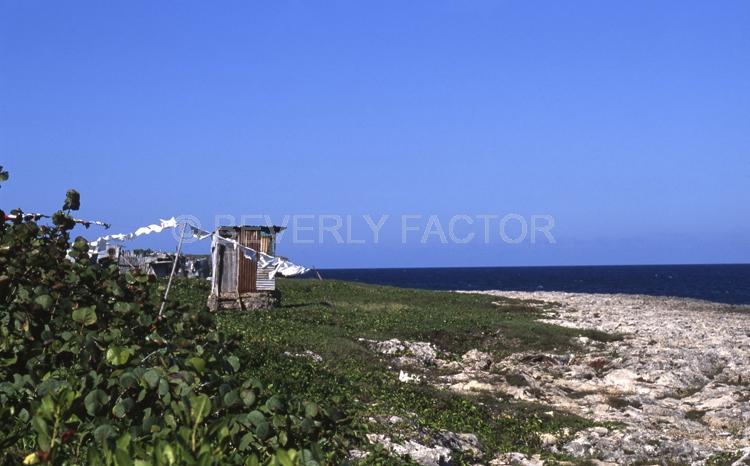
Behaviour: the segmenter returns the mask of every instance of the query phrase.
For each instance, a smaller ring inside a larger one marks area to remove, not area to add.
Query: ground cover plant
[[[599,332],[563,328],[538,321],[544,312],[520,302],[482,295],[404,289],[329,280],[299,279],[280,279],[277,284],[282,293],[282,306],[271,311],[247,314],[226,311],[219,316],[220,328],[239,337],[250,355],[248,366],[253,373],[277,386],[312,398],[349,400],[355,417],[360,420],[393,415],[411,417],[428,429],[475,433],[489,456],[504,451],[542,453],[539,433],[558,433],[567,428],[571,433],[594,424],[586,420],[561,412],[549,415],[550,407],[485,396],[455,394],[423,384],[402,384],[388,361],[373,353],[361,339],[386,340],[392,338],[435,343],[441,349],[458,355],[475,348],[487,351],[499,358],[516,351],[578,351],[571,340],[578,335],[604,341],[619,337]],[[192,284],[186,279],[176,286],[190,299],[205,299],[209,286]],[[362,422],[362,428],[370,433],[390,428]],[[321,356],[322,362],[301,356],[309,351]],[[379,455],[362,461],[377,463]],[[461,458],[454,458],[454,463],[461,464]]]

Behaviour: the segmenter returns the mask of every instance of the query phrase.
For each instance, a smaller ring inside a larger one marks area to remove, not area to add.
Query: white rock
[[[411,374],[402,370],[399,372],[399,376],[398,378],[400,382],[409,383],[417,383],[421,380],[420,376],[415,374]]]
[[[636,373],[628,369],[617,369],[609,372],[603,379],[606,385],[613,386],[622,391],[631,393],[637,391],[637,385],[636,380],[638,377]]]
[[[457,383],[450,386],[451,389],[458,392],[475,392],[488,391],[492,391],[496,388],[491,384],[487,383],[476,380],[471,380],[465,383]]]
[[[410,457],[411,459],[424,466],[441,466],[450,462],[451,458],[451,450],[441,445],[430,447],[411,440],[401,443],[396,443],[392,441],[390,437],[382,434],[367,434],[367,438],[370,443],[376,443],[381,445],[387,450],[397,455],[401,456],[405,455]]]
[[[542,443],[543,448],[548,449],[552,448],[553,447],[557,444],[558,440],[557,436],[554,435],[550,433],[543,433],[539,436]]]
[[[485,371],[489,369],[492,364],[492,357],[487,353],[480,351],[476,349],[473,349],[462,355],[462,360],[465,365],[473,369],[478,370]]]
[[[515,354],[494,363],[496,373],[521,373],[529,375],[534,382],[533,388],[509,387],[506,383],[480,378],[480,382],[492,385],[500,392],[521,400],[528,397],[597,421],[614,422],[624,427],[613,430],[591,429],[575,435],[562,449],[576,458],[598,458],[609,463],[622,464],[658,460],[680,464],[702,464],[713,454],[750,449],[750,306],[731,306],[687,299],[629,295],[606,295],[548,292],[514,292],[496,291],[487,294],[518,299],[530,299],[561,304],[546,322],[567,327],[622,333],[622,341],[596,342],[584,336],[574,340],[586,351],[571,358],[563,355]],[[463,381],[450,388],[465,390],[467,382]]]
[[[539,455],[535,455],[530,457],[525,454],[516,452],[501,454],[488,463],[492,466],[543,466],[544,464]]]

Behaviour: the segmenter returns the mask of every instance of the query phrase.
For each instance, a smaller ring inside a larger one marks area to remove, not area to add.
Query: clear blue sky
[[[191,214],[210,226],[216,214],[269,214],[278,224],[284,214],[391,215],[378,244],[336,245],[330,236],[321,244],[295,244],[286,236],[278,251],[304,264],[322,267],[602,264],[750,262],[750,2],[552,1],[205,2],[101,1],[49,2],[1,0],[0,5],[0,163],[11,172],[11,180],[0,189],[0,207],[51,212],[61,204],[65,190],[74,186],[82,193],[82,217],[111,220],[114,232],[124,232],[170,215]],[[441,244],[435,235],[422,245],[418,235],[401,244],[400,214],[441,215],[443,229],[452,214],[509,214],[554,216],[556,244]],[[132,247],[174,248],[174,239],[168,235],[138,240]],[[355,238],[372,236],[360,216],[351,229]],[[190,244],[189,251],[207,251],[206,244]]]

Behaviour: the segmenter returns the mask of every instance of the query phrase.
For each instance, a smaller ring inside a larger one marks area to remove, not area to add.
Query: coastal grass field
[[[398,380],[398,373],[381,354],[372,351],[362,339],[379,340],[397,339],[432,343],[456,359],[472,348],[487,352],[498,358],[520,351],[562,352],[579,350],[571,343],[574,337],[583,335],[595,340],[606,341],[619,337],[605,333],[560,327],[538,321],[545,312],[554,312],[524,302],[476,294],[465,294],[396,288],[330,280],[279,279],[277,285],[282,294],[282,306],[271,310],[247,312],[225,311],[218,316],[219,329],[237,336],[252,356],[247,369],[250,374],[284,391],[299,394],[313,400],[334,399],[343,404],[362,434],[361,449],[371,452],[360,464],[393,464],[394,459],[366,443],[364,433],[389,431],[388,427],[371,421],[374,417],[401,416],[414,420],[421,428],[435,432],[473,433],[479,438],[487,458],[501,452],[543,453],[547,458],[556,458],[542,451],[539,434],[547,432],[558,434],[567,428],[570,433],[594,425],[591,421],[555,410],[547,405],[526,403],[482,395],[463,395],[439,389],[427,383],[403,383]],[[185,279],[177,282],[175,299],[194,305],[205,302],[209,291],[207,282]],[[323,358],[318,361],[303,355],[311,351]]]

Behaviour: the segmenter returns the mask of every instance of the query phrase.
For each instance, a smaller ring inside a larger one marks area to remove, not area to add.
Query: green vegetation
[[[111,464],[115,465],[230,464],[328,464],[342,461],[356,436],[350,418],[333,398],[316,403],[252,377],[243,363],[252,355],[217,330],[213,315],[206,311],[205,301],[191,301],[188,305],[170,304],[163,315],[157,315],[164,286],[145,274],[120,274],[116,264],[93,264],[88,257],[88,242],[82,238],[68,240],[74,223],[68,212],[79,207],[79,194],[69,190],[62,210],[55,213],[51,227],[24,220],[19,210],[14,220],[0,225],[0,464]]]
[[[488,352],[499,358],[517,351],[576,351],[571,339],[580,334],[602,341],[615,337],[598,332],[567,329],[540,322],[539,317],[556,310],[481,295],[420,291],[333,281],[278,280],[284,301],[280,308],[259,312],[210,314],[205,307],[209,287],[204,280],[178,279],[164,315],[157,315],[165,284],[138,273],[121,274],[115,264],[94,264],[88,258],[88,244],[83,238],[69,239],[74,224],[69,211],[79,209],[79,194],[71,190],[50,227],[24,220],[22,215],[0,225],[0,464],[110,464],[114,465],[211,464],[340,464],[348,461],[349,451],[355,448],[371,453],[358,464],[410,464],[409,459],[395,459],[365,439],[367,432],[382,432],[398,438],[400,428],[370,421],[398,414],[428,436],[445,431],[477,434],[487,458],[501,451],[541,452],[539,433],[548,432],[563,436],[592,425],[589,421],[539,405],[518,402],[487,395],[458,395],[427,384],[400,383],[389,359],[372,351],[361,339],[429,341],[454,359],[472,348]],[[456,465],[471,462],[457,454]],[[321,362],[309,357],[311,351],[323,357]]]
[[[636,399],[629,399],[628,397],[615,395],[611,395],[607,397],[606,401],[608,405],[616,409],[622,410],[632,406],[632,407],[639,408],[641,407],[641,403]]]
[[[737,452],[724,452],[711,456],[706,462],[706,466],[729,466],[738,460],[739,460],[742,455]]]
[[[356,419],[362,421],[372,416],[396,415],[412,419],[422,428],[435,431],[469,432],[477,435],[488,455],[504,451],[541,452],[539,433],[559,433],[566,427],[572,432],[593,425],[586,420],[561,412],[550,413],[551,407],[517,402],[484,395],[464,396],[437,389],[427,384],[407,384],[397,381],[397,370],[390,368],[388,360],[370,350],[360,338],[383,340],[394,338],[413,341],[429,341],[456,357],[471,349],[478,348],[499,357],[518,351],[577,351],[570,341],[580,334],[599,340],[611,340],[613,336],[599,332],[569,329],[538,322],[543,312],[517,301],[498,302],[498,297],[394,288],[336,281],[282,280],[277,282],[282,294],[282,307],[268,311],[250,313],[224,312],[218,318],[221,330],[238,336],[251,356],[247,361],[249,373],[282,389],[315,400],[328,399],[345,400]],[[190,301],[204,300],[208,292],[207,285],[182,279],[177,286],[182,297]],[[318,363],[304,357],[290,356],[312,350],[324,359]],[[391,428],[364,422],[358,426],[367,431],[386,431]]]

